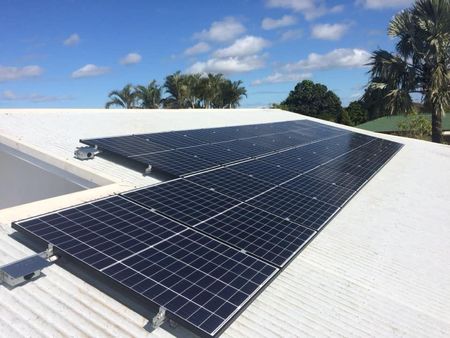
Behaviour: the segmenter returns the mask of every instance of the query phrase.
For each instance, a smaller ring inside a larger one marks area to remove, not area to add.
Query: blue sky
[[[123,87],[127,83],[144,84],[155,78],[162,85],[165,76],[178,70],[185,72],[220,72],[234,80],[242,79],[249,95],[242,102],[242,107],[259,107],[283,100],[298,81],[307,78],[323,83],[336,92],[345,105],[360,96],[367,81],[367,70],[364,66],[372,50],[379,48],[392,49],[394,42],[386,34],[387,24],[394,14],[410,4],[411,0],[364,0],[348,1],[296,0],[208,0],[138,1],[98,0],[94,1],[76,0],[3,0],[0,15],[0,107],[103,107],[109,91]]]

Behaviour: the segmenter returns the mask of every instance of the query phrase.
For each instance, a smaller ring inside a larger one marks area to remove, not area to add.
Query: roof
[[[375,136],[405,143],[404,147],[344,208],[311,243],[224,332],[224,336],[424,336],[442,337],[450,335],[450,227],[448,204],[450,200],[450,146],[379,134]],[[0,141],[103,185],[95,188],[0,211],[0,265],[33,253],[30,249],[12,236],[11,221],[125,190],[133,186],[157,182],[155,178],[145,177],[133,170],[99,158],[83,162],[73,159],[73,151],[80,138],[169,130],[244,124],[307,118],[280,110],[135,110],[0,110]],[[183,328],[166,325],[152,331],[147,323],[151,315],[143,316],[88,283],[89,277],[78,271],[71,273],[56,264],[44,271],[45,277],[11,290],[0,285],[0,332],[6,336],[124,336],[183,336],[191,334]],[[373,135],[354,128],[342,127]]]
[[[357,126],[357,128],[375,132],[383,132],[387,133],[396,132],[400,131],[399,124],[410,117],[406,115],[392,115],[390,116],[386,116],[375,119],[364,123]],[[450,130],[450,115],[446,114],[443,118],[442,123],[442,127],[443,131]],[[424,117],[431,123],[431,114],[419,114]]]

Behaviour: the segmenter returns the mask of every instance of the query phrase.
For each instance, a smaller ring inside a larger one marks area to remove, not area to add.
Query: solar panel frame
[[[140,210],[160,218],[179,227],[181,231],[120,259],[112,259],[108,265],[97,266],[96,261],[103,258],[100,250],[89,256],[83,255],[84,249],[78,255],[61,248],[59,244],[54,245],[54,253],[84,269],[90,274],[120,292],[122,296],[154,309],[163,306],[169,311],[168,317],[176,320],[200,335],[216,336],[226,329],[237,316],[273,279],[279,271],[279,269],[257,258],[247,255],[232,247],[176,222],[159,215],[120,196],[112,196],[19,221],[13,222],[13,228],[25,234],[43,247],[62,237],[58,232],[65,233],[54,227],[38,234],[23,223],[32,222],[31,227],[35,227],[44,219],[52,221],[55,214],[113,199],[136,205]],[[201,292],[194,298],[189,300],[189,295],[196,291]],[[213,299],[204,299],[205,295],[215,295]],[[190,314],[186,311],[193,308],[195,312]],[[173,246],[178,247],[179,252],[173,250]],[[179,275],[178,280],[173,280],[175,275]],[[78,246],[72,244],[69,250]],[[186,302],[180,305],[180,298]],[[130,266],[124,263],[135,262]],[[202,320],[206,311],[208,316]],[[194,319],[200,320],[199,325]],[[192,260],[192,255],[198,258]],[[175,298],[168,298],[171,294]],[[186,285],[186,281],[191,283]]]
[[[285,219],[259,209],[246,203],[242,203],[226,211],[195,226],[196,229],[226,243],[262,259],[280,268],[286,265],[295,254],[301,250],[312,238],[316,233],[316,231],[289,221]]]
[[[276,186],[275,185],[259,180],[248,175],[231,170],[228,168],[221,168],[185,177],[185,179],[196,184],[243,202],[272,188]]]
[[[242,202],[231,197],[196,184],[186,179],[177,179],[150,186],[136,189],[121,193],[120,195],[136,203],[184,224],[191,227],[231,208]]]
[[[94,146],[103,151],[107,151],[107,152],[121,155],[125,157],[136,156],[136,155],[145,154],[164,152],[170,150],[169,147],[140,138],[133,135],[127,135],[125,136],[112,137],[89,139],[83,139],[79,141],[82,143],[90,146]]]
[[[280,186],[266,192],[247,201],[247,203],[253,206],[277,216],[284,218],[290,221],[317,231],[324,227],[333,216],[339,211],[339,207],[333,205],[293,191]]]

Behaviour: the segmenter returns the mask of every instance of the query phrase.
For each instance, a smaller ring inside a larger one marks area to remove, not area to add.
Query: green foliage
[[[342,110],[341,102],[335,93],[330,90],[324,85],[308,80],[304,80],[296,85],[294,89],[291,91],[286,99],[279,104],[281,106],[290,111],[310,116],[332,121],[336,121]]]
[[[147,86],[138,85],[133,87],[130,83],[121,90],[112,91],[109,95],[111,100],[106,103],[105,107],[118,106],[124,108],[140,108],[155,109],[163,106],[166,108],[235,108],[239,106],[242,98],[247,95],[247,91],[242,85],[242,81],[232,81],[226,78],[221,74],[183,74],[179,71],[167,76],[163,86],[159,86],[155,80],[151,81]],[[167,94],[165,98],[162,98],[163,90]]]
[[[416,113],[413,113],[407,117],[401,122],[398,125],[401,134],[409,137],[419,139],[424,139],[431,135],[432,127],[430,121],[426,118]]]
[[[352,126],[354,125],[349,115],[347,110],[345,109],[344,108],[338,116],[337,121],[338,123],[350,126]]]
[[[344,109],[347,113],[350,124],[344,123],[345,124],[349,125],[356,126],[365,122],[368,120],[368,114],[362,103],[358,101],[354,101],[350,103],[348,107]]]
[[[395,54],[382,50],[374,50],[370,64],[371,68],[370,74],[371,79],[363,99],[366,105],[371,108],[379,103],[382,108],[382,114],[405,114],[411,112],[413,104],[410,93],[420,93],[425,110],[432,113],[432,142],[442,142],[442,117],[450,104],[450,2],[446,0],[418,0],[409,8],[398,13],[391,21],[388,28],[388,34],[397,40]],[[370,116],[373,110],[369,108]]]
[[[109,93],[108,96],[111,99],[105,104],[105,108],[109,108],[112,106],[117,106],[128,109],[136,108],[136,92],[134,88],[131,84],[127,84],[123,89],[119,90],[114,90]]]

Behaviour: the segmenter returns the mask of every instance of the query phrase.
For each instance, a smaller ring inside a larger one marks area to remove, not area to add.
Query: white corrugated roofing
[[[312,242],[225,331],[224,336],[405,336],[442,337],[450,335],[450,215],[448,207],[450,200],[450,147],[414,140],[377,135],[404,143],[405,147],[361,190]],[[33,252],[12,237],[11,221],[127,189],[132,186],[152,183],[156,180],[100,158],[83,162],[73,159],[73,151],[80,138],[277,121],[304,118],[298,115],[276,110],[187,110],[183,111],[163,110],[154,111],[94,110],[0,110],[0,142],[8,144],[101,184],[115,182],[102,187],[0,211],[0,265],[25,256]],[[166,325],[153,331],[149,329],[148,320],[63,268],[55,265],[45,270],[46,276],[13,290],[0,285],[0,335],[5,337],[112,336],[150,336],[189,335],[189,331],[179,326],[175,328]]]

